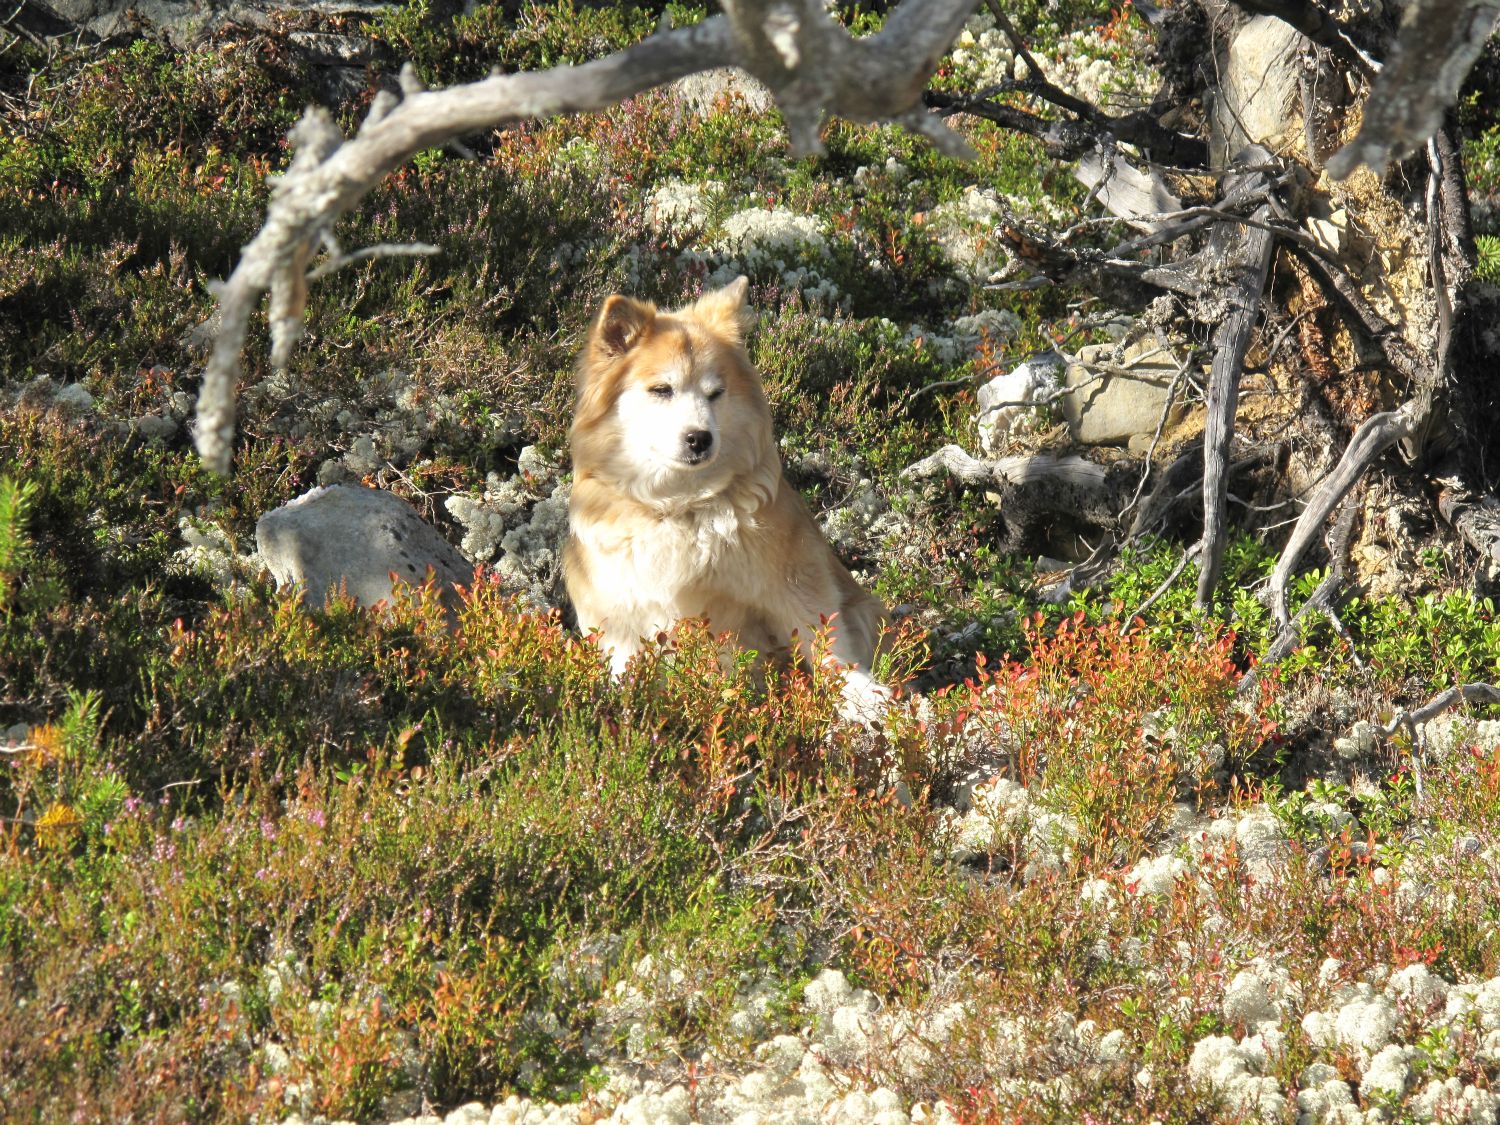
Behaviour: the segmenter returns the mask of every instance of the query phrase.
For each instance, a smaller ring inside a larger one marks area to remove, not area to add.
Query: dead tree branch
[[[948,154],[968,155],[967,143],[922,106],[922,90],[973,6],[973,0],[907,0],[892,13],[881,32],[855,41],[829,14],[820,0],[724,0],[725,15],[682,29],[663,32],[604,59],[540,72],[502,75],[441,91],[425,91],[409,69],[402,72],[403,98],[379,94],[355,136],[345,139],[326,110],[309,109],[290,137],[296,156],[274,187],[265,223],[227,281],[217,287],[218,308],[209,330],[214,338],[198,401],[196,440],[201,458],[213,472],[228,473],[236,426],[237,387],[250,319],[269,290],[273,366],[284,367],[302,333],[309,263],[336,223],[389,173],[417,152],[511,122],[604,108],[632,95],[701,70],[732,64],[743,66],[769,87],[788,125],[793,150],[799,154],[822,151],[817,131],[829,112],[861,122],[894,121],[922,135]]]
[[[1106,468],[1075,455],[1057,457],[1049,455],[1017,456],[991,460],[974,459],[957,445],[948,445],[902,471],[903,478],[920,482],[945,474],[969,486],[1017,486],[1033,483],[1048,483],[1075,489],[1094,490],[1102,487],[1107,475]]]
[[[1105,526],[1115,520],[1125,488],[1126,473],[1120,465],[1102,466],[1076,455],[1058,456],[1043,454],[987,460],[974,459],[956,445],[949,445],[904,469],[901,476],[916,483],[948,475],[965,486],[992,489],[1002,495],[1002,512],[1012,498],[1033,510],[1064,513]]]
[[[1237,226],[1221,222],[1210,239],[1209,258],[1227,286],[1226,307],[1213,336],[1214,352],[1206,398],[1203,498],[1204,520],[1195,606],[1208,612],[1221,570],[1227,525],[1227,471],[1238,402],[1239,382],[1252,331],[1258,320],[1274,245],[1271,233],[1263,227],[1251,226],[1242,234]],[[1266,195],[1272,190],[1268,175],[1259,171],[1246,175]],[[1255,164],[1268,162],[1270,154],[1256,147],[1245,154]],[[1270,204],[1263,204],[1252,217],[1263,222],[1270,217]],[[1230,193],[1246,185],[1232,178],[1225,185]]]
[[[1438,130],[1445,112],[1455,103],[1461,86],[1491,32],[1500,13],[1500,0],[1414,0],[1403,7],[1401,23],[1387,63],[1375,80],[1364,106],[1364,116],[1357,136],[1327,160],[1328,171],[1334,178],[1343,179],[1362,163],[1380,173],[1393,161],[1401,160],[1417,150]]]
[[[1325,519],[1379,456],[1395,444],[1417,432],[1425,422],[1425,415],[1417,400],[1411,400],[1396,411],[1382,412],[1367,419],[1356,431],[1339,462],[1318,486],[1296,524],[1270,578],[1270,594],[1273,617],[1279,629],[1286,629],[1290,623],[1287,604],[1287,589],[1291,576]]]
[[[1492,567],[1500,567],[1500,502],[1487,495],[1478,495],[1456,480],[1440,481],[1437,502],[1439,513],[1470,546]]]
[[[1411,711],[1402,711],[1378,728],[1385,737],[1389,737],[1402,727],[1406,727],[1415,739],[1418,726],[1460,705],[1473,703],[1500,704],[1500,687],[1488,683],[1478,682],[1454,687],[1438,694],[1421,706]]]
[[[1148,111],[1112,115],[1070,94],[1038,75],[1024,79],[1006,81],[964,97],[928,91],[925,103],[945,116],[961,112],[984,118],[1041,140],[1049,156],[1062,160],[1073,160],[1103,144],[1113,147],[1116,142],[1135,145],[1163,164],[1190,170],[1208,167],[1208,146],[1202,139],[1182,134],[1161,125]],[[1071,118],[1048,118],[995,101],[995,95],[1020,92],[1075,115]]]

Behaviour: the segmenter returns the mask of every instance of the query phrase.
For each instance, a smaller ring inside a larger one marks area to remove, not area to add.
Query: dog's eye
[[[650,386],[648,391],[652,396],[664,399],[670,399],[674,393],[670,385],[662,384]]]
[[[724,388],[720,387],[708,393],[706,397],[710,401],[718,400],[724,393]]]

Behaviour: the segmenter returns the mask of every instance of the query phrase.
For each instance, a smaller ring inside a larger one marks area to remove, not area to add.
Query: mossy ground
[[[1270,950],[1308,980],[1328,955],[1362,969],[1422,960],[1456,976],[1500,973],[1492,868],[1471,856],[1430,876],[1460,911],[1393,896],[1376,871],[1500,829],[1500,773],[1487,746],[1428,767],[1420,807],[1399,747],[1368,763],[1359,786],[1280,796],[1281,720],[1310,698],[1359,699],[1367,718],[1386,702],[1500,672],[1500,630],[1489,602],[1453,590],[1437,562],[1410,603],[1358,601],[1344,612],[1362,661],[1320,625],[1252,709],[1235,703],[1234,684],[1268,631],[1254,588],[1271,556],[1246,538],[1232,549],[1223,596],[1232,632],[1192,618],[1182,583],[1131,633],[1120,626],[1169,571],[1181,546],[1146,545],[1102,587],[1059,606],[1036,602],[1032,562],[994,553],[994,509],[953,489],[903,495],[899,469],[948,440],[971,444],[972,387],[1076,326],[1069,293],[1003,294],[972,284],[930,219],[979,184],[1029,206],[1078,207],[1078,189],[1029,142],[971,123],[976,162],[954,164],[897,130],[831,125],[822,159],[791,161],[777,118],[723,98],[700,118],[663,91],[611,110],[470,139],[479,159],[428,152],[389,179],[338,230],[342,244],[432,241],[437,257],[365,263],[320,282],[290,379],[271,380],[262,327],[247,352],[247,403],[233,477],[204,474],[183,431],[154,436],[130,419],[178,414],[202,364],[191,335],[260,219],[286,131],[319,84],[287,40],[302,16],[266,31],[225,31],[193,51],[150,44],[44,54],[22,42],[0,55],[7,118],[0,142],[0,626],[0,727],[26,727],[0,769],[0,1107],[6,1119],[272,1119],[283,1104],[366,1118],[403,1087],[445,1105],[522,1090],[562,1099],[587,1090],[625,1034],[601,1016],[612,989],[646,953],[708,983],[684,995],[664,987],[631,1050],[671,1076],[707,1049],[734,1060],[736,999],[755,981],[775,981],[770,1028],[797,1029],[801,983],[832,964],[895,1004],[961,989],[988,1014],[1058,1008],[1126,1033],[1130,1063],[1085,1071],[1068,1106],[994,1088],[981,1029],[917,1072],[874,1072],[912,1098],[945,1098],[970,1120],[1210,1120],[1222,1112],[1183,1069],[1194,1040],[1229,1027],[1216,1000],[1238,963]],[[754,206],[822,217],[824,240],[747,263],[762,316],[752,342],[797,479],[822,506],[869,478],[905,517],[903,543],[868,542],[855,559],[882,598],[915,608],[891,675],[946,685],[877,736],[833,723],[837,685],[793,671],[770,682],[719,667],[712,640],[689,630],[616,683],[588,644],[481,583],[452,633],[434,600],[418,597],[381,619],[344,604],[309,614],[259,580],[229,595],[180,559],[182,518],[204,518],[245,546],[261,513],[300,494],[359,437],[380,438],[381,380],[399,369],[421,402],[449,403],[415,449],[379,444],[378,482],[444,519],[440,498],[512,470],[522,445],[564,450],[572,360],[591,311],[615,289],[677,303],[705,284],[728,216]],[[348,126],[404,56],[434,83],[594,56],[650,33],[658,9],[482,5],[451,19],[414,5],[358,28],[380,47],[365,90],[336,107]],[[1271,794],[1297,845],[1274,897],[1226,850],[1203,891],[1188,879],[1166,897],[1129,895],[1126,872],[1167,843],[1175,803],[1220,815]],[[940,806],[980,762],[1001,771],[1078,829],[1053,870],[1030,864],[1024,827],[997,833],[980,865],[953,863]],[[664,184],[713,181],[717,202],[686,230],[652,223],[651,198]],[[973,347],[937,348],[953,319],[985,310],[1013,313],[1019,328]],[[1067,1070],[1038,1034],[1023,1050],[1036,1078]],[[1117,911],[1090,909],[1078,888],[1097,878],[1121,891]],[[1290,1089],[1314,1048],[1294,1039],[1275,1071]],[[61,406],[35,379],[85,387],[92,409]],[[1098,17],[1108,12],[1048,5],[1031,25]],[[1330,831],[1329,800],[1359,818]],[[917,798],[909,807],[889,795],[898,777]]]

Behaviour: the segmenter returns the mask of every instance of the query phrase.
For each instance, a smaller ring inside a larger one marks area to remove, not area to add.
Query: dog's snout
[[[702,455],[709,450],[713,442],[713,436],[710,431],[702,429],[687,430],[684,436],[684,442],[691,454]]]

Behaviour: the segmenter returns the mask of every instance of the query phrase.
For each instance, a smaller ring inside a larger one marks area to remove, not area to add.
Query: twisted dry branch
[[[1269,591],[1273,618],[1279,630],[1287,630],[1291,622],[1288,606],[1288,584],[1302,557],[1310,547],[1324,521],[1378,457],[1399,441],[1411,437],[1425,424],[1426,414],[1416,399],[1395,410],[1373,415],[1356,430],[1338,464],[1320,483],[1300,516],[1271,576]]]
[[[1500,0],[1414,0],[1403,7],[1401,24],[1388,59],[1373,84],[1357,136],[1327,160],[1328,172],[1336,179],[1347,178],[1361,163],[1379,172],[1419,149],[1438,130],[1446,111],[1454,105],[1465,77],[1479,56],[1500,15]]]
[[[1383,736],[1390,737],[1399,729],[1404,727],[1415,736],[1417,727],[1460,705],[1477,703],[1491,705],[1500,704],[1500,687],[1484,682],[1477,682],[1457,686],[1440,693],[1421,706],[1409,711],[1403,710],[1378,728]]]
[[[308,267],[321,244],[331,243],[334,224],[391,172],[419,151],[514,122],[605,108],[633,95],[699,71],[740,64],[769,88],[787,123],[794,154],[822,151],[817,131],[827,113],[863,122],[892,121],[919,133],[950,155],[969,155],[968,145],[922,105],[922,91],[974,5],[974,0],[904,0],[879,33],[855,40],[831,17],[820,0],[722,0],[725,14],[684,29],[666,30],[601,60],[538,72],[503,75],[440,91],[424,90],[409,68],[402,72],[403,97],[379,94],[355,136],[345,139],[325,109],[309,108],[290,136],[295,156],[274,186],[266,220],[229,278],[215,288],[219,306],[207,329],[214,337],[197,405],[196,443],[206,467],[223,475],[229,470],[235,433],[237,390],[249,322],[268,290],[273,367],[284,368],[301,337],[308,292]]]

